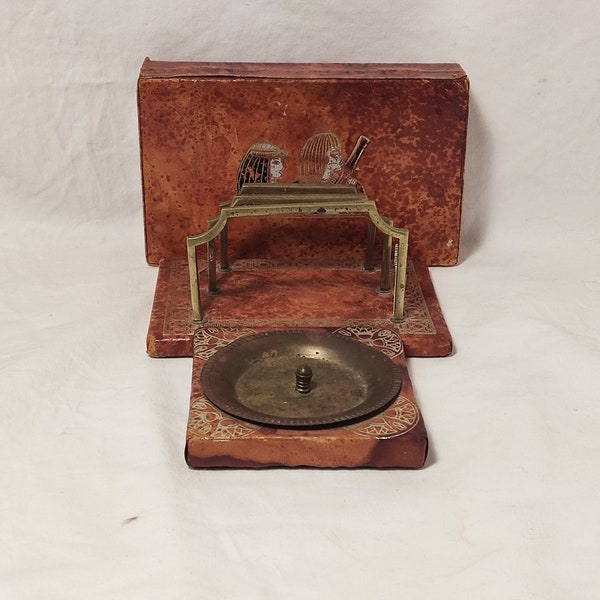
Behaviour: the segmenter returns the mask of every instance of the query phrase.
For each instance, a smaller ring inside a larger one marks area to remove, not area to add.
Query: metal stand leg
[[[384,234],[383,239],[380,285],[377,291],[380,293],[389,293],[391,290],[391,265],[392,243],[392,237],[388,234]],[[393,226],[393,221],[388,218],[384,218],[384,220],[388,225]]]
[[[226,224],[220,234],[219,240],[220,262],[220,271],[231,271],[228,254],[228,225]]]
[[[396,246],[394,259],[395,265],[395,280],[392,322],[401,322],[405,319],[404,305],[406,282],[407,254],[408,250],[408,232],[403,236],[398,238],[398,242]]]
[[[199,323],[204,320],[201,307],[197,258],[196,247],[188,242],[188,264],[190,279],[190,285],[192,308],[192,318],[195,323]]]
[[[367,238],[365,256],[364,271],[374,271],[374,256],[375,240],[376,228],[373,222],[369,221],[368,225],[367,234]]]
[[[207,242],[208,277],[208,294],[214,295],[219,293],[219,290],[217,286],[216,275],[216,249],[215,240],[213,239]]]

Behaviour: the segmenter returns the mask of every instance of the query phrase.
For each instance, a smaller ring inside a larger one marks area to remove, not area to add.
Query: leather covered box
[[[284,168],[270,174],[279,183],[317,181],[326,175],[306,167],[306,155],[318,156],[323,170],[337,155],[348,162],[359,139],[369,139],[347,180],[355,182],[377,205],[380,214],[409,231],[409,268],[407,289],[412,289],[403,323],[397,325],[408,355],[441,356],[451,352],[451,340],[428,275],[428,265],[454,265],[458,261],[469,88],[467,76],[457,64],[289,64],[157,62],[145,59],[138,82],[139,119],[147,262],[161,267],[148,337],[148,352],[154,356],[191,356],[196,325],[191,321],[185,238],[208,230],[207,220],[218,216],[221,204],[231,199],[243,181],[269,181],[267,171],[263,179],[253,179],[260,168],[247,160],[253,154],[279,155]],[[246,279],[234,280],[250,264],[274,265],[282,282],[290,274],[281,265],[344,267],[360,260],[363,254],[364,223],[355,218],[334,223],[328,219],[232,220],[229,233],[229,250],[233,268],[231,289],[248,289]],[[259,314],[243,300],[225,302],[227,314],[220,312],[220,298],[207,298],[210,325],[251,326],[280,314],[286,303],[264,300],[265,314]],[[344,326],[388,318],[386,314],[367,314],[378,301],[357,298],[356,307],[337,324],[328,315],[288,314],[280,326]],[[313,301],[318,310],[336,296],[326,295]]]
[[[404,356],[445,356],[453,346],[427,268],[433,265],[454,265],[458,261],[469,85],[466,75],[458,65],[164,63],[145,60],[138,83],[139,118],[147,262],[160,267],[147,341],[148,353],[153,356],[193,356],[192,390],[184,456],[190,467],[422,467],[429,451],[427,433],[410,381]],[[402,372],[402,389],[385,409],[358,422],[312,431],[259,426],[222,411],[206,397],[200,381],[207,360],[222,349],[257,332],[304,328],[352,338],[389,356]],[[199,264],[196,255],[188,270],[186,238],[207,231],[224,206],[232,206],[247,183],[270,184],[284,190],[327,189],[326,196],[341,189],[326,186],[341,183],[372,201],[387,224],[409,230],[407,277],[399,280],[404,294],[403,319],[390,318],[391,289],[376,283],[378,270],[383,281],[390,248],[379,238],[381,264],[376,264],[364,254],[365,223],[359,218],[333,219],[314,212],[309,219],[291,217],[232,219],[227,231],[228,244],[220,238],[219,284],[214,286],[216,247],[207,247],[209,260]],[[209,271],[212,285],[198,293],[205,311],[201,323],[191,317],[190,278]]]

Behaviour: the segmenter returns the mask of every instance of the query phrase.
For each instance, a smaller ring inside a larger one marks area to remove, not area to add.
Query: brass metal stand
[[[390,320],[397,323],[403,319],[409,230],[393,227],[391,220],[379,215],[375,202],[368,200],[367,196],[351,185],[301,184],[275,185],[271,184],[246,184],[232,200],[221,205],[219,217],[208,220],[208,229],[205,233],[187,237],[187,247],[193,321],[200,324],[205,318],[201,307],[197,257],[197,247],[207,243],[208,277],[208,293],[217,293],[215,239],[220,235],[220,257],[222,270],[229,270],[228,249],[228,219],[237,217],[310,216],[348,217],[365,216],[369,219],[365,257],[365,270],[374,270],[374,260],[375,228],[384,234],[382,264],[379,291],[389,291],[391,286],[391,260],[393,239],[397,240],[394,252],[394,263],[395,281],[393,291],[393,313]]]

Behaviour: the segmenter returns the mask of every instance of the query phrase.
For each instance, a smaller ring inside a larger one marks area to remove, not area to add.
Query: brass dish
[[[402,380],[399,368],[384,354],[358,341],[335,334],[313,331],[278,331],[247,336],[238,340],[218,352],[205,363],[200,377],[203,390],[209,400],[226,413],[250,422],[276,427],[312,428],[338,425],[362,419],[380,410],[392,401],[400,391]]]

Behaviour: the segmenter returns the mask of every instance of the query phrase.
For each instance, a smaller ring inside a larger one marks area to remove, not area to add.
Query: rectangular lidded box
[[[246,152],[255,142],[269,142],[289,154],[281,183],[298,181],[300,151],[309,137],[329,131],[339,138],[343,155],[347,158],[360,134],[370,139],[355,174],[369,198],[377,203],[379,213],[410,232],[409,256],[427,265],[454,265],[458,260],[469,89],[468,77],[457,64],[291,64],[158,62],[146,59],[137,82],[147,261],[155,266],[162,260],[185,259],[186,237],[207,230],[207,219],[218,216],[220,204],[235,195],[238,169]],[[257,219],[232,223],[230,242],[232,259],[259,258],[359,258],[363,249],[354,242],[364,236],[364,224],[349,222],[334,230],[326,219],[290,225]]]

